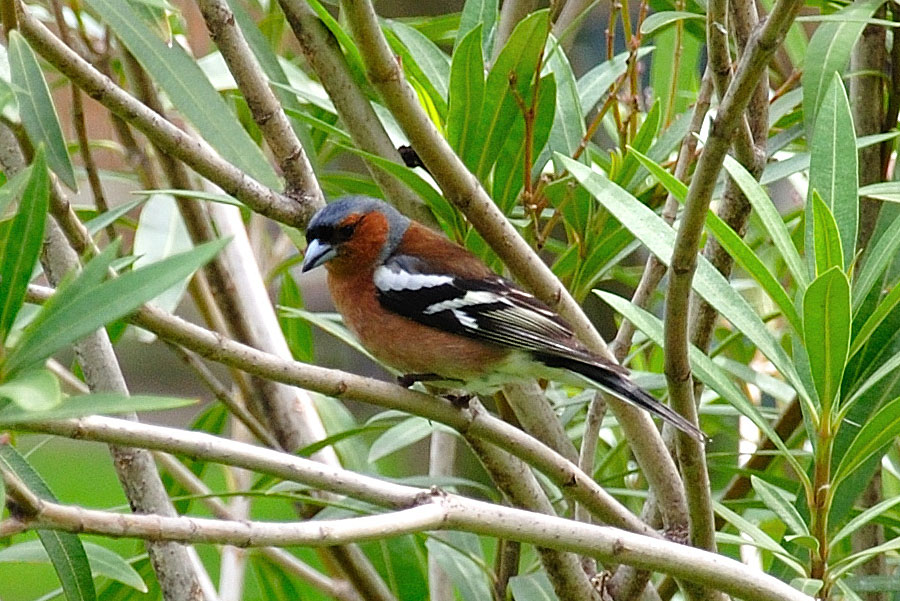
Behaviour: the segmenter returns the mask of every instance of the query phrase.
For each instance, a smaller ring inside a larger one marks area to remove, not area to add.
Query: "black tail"
[[[566,369],[581,375],[596,383],[598,387],[621,399],[658,417],[700,442],[705,443],[711,440],[700,429],[678,413],[652,396],[629,379],[626,370],[615,364],[605,365],[598,362],[589,362],[570,357],[550,356],[542,356],[541,360],[549,366]]]

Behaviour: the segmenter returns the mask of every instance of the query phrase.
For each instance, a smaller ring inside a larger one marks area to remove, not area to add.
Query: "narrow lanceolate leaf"
[[[853,46],[865,27],[867,21],[884,2],[884,0],[865,0],[850,4],[834,15],[839,21],[822,23],[816,30],[809,43],[805,58],[805,63],[801,80],[803,91],[803,110],[808,133],[810,138],[817,118],[817,112],[822,104],[822,99],[832,80],[834,74],[843,70],[848,64]]]
[[[792,361],[750,305],[718,271],[704,258],[700,257],[693,285],[694,290],[714,307],[740,331],[752,341],[797,390],[803,399],[807,394]],[[569,158],[557,156],[576,179],[654,254],[667,265],[670,260],[676,233],[660,217],[630,194],[590,168]]]
[[[143,592],[147,592],[147,588],[140,576],[121,556],[106,548],[93,543],[85,543],[84,548],[90,562],[92,571],[94,576],[104,576],[115,580]],[[49,563],[50,559],[40,541],[30,540],[9,546],[0,551],[0,563]]]
[[[900,503],[900,496],[894,496],[883,501],[865,510],[852,519],[842,528],[829,539],[829,548],[835,548],[839,542],[860,528]]]
[[[471,533],[455,532],[448,531],[429,538],[426,543],[429,555],[436,558],[438,563],[448,576],[464,601],[482,601],[492,598],[485,570],[484,561],[481,548],[478,542],[478,537]]]
[[[793,500],[788,493],[759,477],[752,475],[751,482],[753,489],[766,506],[775,513],[778,518],[787,525],[794,534],[806,536],[810,534],[805,522],[800,515],[795,506]]]
[[[68,601],[95,601],[96,594],[91,574],[91,567],[81,542],[76,535],[58,531],[38,530],[38,535],[55,569]],[[41,477],[11,445],[3,443],[0,447],[0,462],[4,468],[17,476],[33,492],[39,497],[46,500],[56,502],[57,500]]]
[[[100,284],[82,288],[79,284],[79,277],[57,291],[56,296],[62,296],[57,302],[45,308],[25,330],[20,340],[10,353],[4,366],[4,372],[8,375],[39,363],[61,348],[78,340],[89,333],[110,322],[125,316],[191,274],[210,260],[225,246],[228,240],[218,240],[198,246],[190,251],[176,255]],[[90,263],[85,269],[85,273],[89,273]]]
[[[0,413],[8,410],[26,412],[50,410],[62,401],[62,397],[59,383],[53,373],[46,369],[41,368],[29,371],[3,382],[0,386],[0,398],[7,399],[11,401]]]
[[[416,75],[420,82],[432,94],[432,100],[441,110],[442,115],[446,113],[446,102],[449,85],[450,58],[435,44],[416,29],[399,21],[389,21],[389,27],[403,45],[408,53],[408,57],[414,61],[411,65],[405,60],[403,64],[404,69],[413,68],[417,71]]]
[[[840,77],[835,74],[823,98],[816,120],[813,136],[810,170],[810,189],[818,192],[833,214],[840,236],[843,249],[844,265],[849,266],[853,260],[857,235],[859,203],[858,190],[858,162],[853,121],[848,100]],[[807,202],[806,248],[814,247],[812,202]],[[816,266],[808,255],[810,270]]]
[[[31,170],[31,175],[22,196],[18,211],[12,223],[12,231],[17,234],[8,236],[0,251],[0,347],[5,340],[24,301],[24,296],[42,245],[49,195],[49,181],[43,151],[39,149],[35,156]]]
[[[809,485],[805,470],[755,405],[751,403],[732,381],[722,368],[698,348],[692,345],[689,349],[689,357],[692,369],[700,380],[743,415],[752,421],[761,431],[782,453],[786,461],[791,464],[798,476]],[[658,345],[663,346],[663,325],[661,320],[648,312],[637,307],[628,300],[607,292],[596,291],[597,295]]]
[[[475,171],[480,180],[485,181],[501,150],[514,120],[523,118],[516,101],[516,94],[527,102],[530,97],[530,90],[534,77],[538,59],[544,46],[549,30],[549,13],[544,9],[529,16],[518,24],[498,57],[487,78],[478,134],[482,137],[481,143],[473,147]]]
[[[890,401],[869,419],[864,424],[847,450],[842,456],[834,475],[832,486],[836,486],[871,457],[892,442],[895,436],[900,435],[900,396]]]
[[[881,277],[888,265],[894,261],[900,248],[900,215],[897,215],[878,238],[870,245],[870,249],[866,252],[862,268],[854,282],[853,297],[853,312],[857,312],[874,285],[880,281]]]
[[[498,16],[499,0],[467,0],[461,13],[459,25],[454,45],[454,54],[464,38],[476,27],[481,26],[480,36],[483,55],[490,57],[495,24]]]
[[[44,145],[47,155],[47,164],[71,190],[78,190],[73,168],[66,147],[66,143],[50,93],[35,55],[26,41],[18,32],[12,31],[10,34],[8,55],[10,64],[10,73],[22,123],[31,141],[35,146]]]
[[[643,36],[649,35],[662,28],[681,20],[693,19],[697,19],[701,20],[705,19],[704,15],[685,11],[663,11],[652,14],[645,19],[641,24],[640,30]]]
[[[791,238],[784,221],[763,187],[741,164],[730,156],[725,156],[724,167],[735,182],[740,188],[761,220],[774,245],[781,255],[795,281],[801,289],[805,289],[809,282],[807,270]]]
[[[142,395],[131,396],[114,393],[98,393],[71,397],[50,408],[35,410],[26,410],[18,406],[9,405],[0,410],[0,427],[6,427],[25,422],[67,419],[82,417],[89,415],[102,415],[165,410],[178,408],[194,404],[197,400],[179,398]]]
[[[155,34],[129,3],[116,0],[88,0],[87,4],[110,26],[116,35],[160,86],[174,105],[196,128],[201,135],[226,159],[265,185],[275,188],[279,186],[278,178],[261,151],[191,57],[177,44],[168,45]]]
[[[868,340],[872,334],[878,327],[890,314],[900,301],[900,283],[897,283],[879,304],[859,330],[854,339],[850,351],[851,357],[857,353]]]
[[[447,125],[448,142],[460,157],[474,157],[475,153],[468,149],[477,144],[477,132],[484,94],[484,63],[481,42],[481,25],[473,29],[459,42],[452,59],[449,84],[449,103]],[[466,165],[471,169],[475,169],[474,160]]]
[[[585,134],[586,129],[579,97],[577,83],[571,66],[565,54],[560,48],[551,52],[547,61],[547,69],[553,73],[557,85],[556,92],[556,107],[552,129],[550,134],[549,145],[549,150],[571,156],[578,146]],[[548,43],[548,47],[558,47],[555,39],[551,37]]]
[[[810,368],[822,407],[825,414],[837,396],[848,355],[851,323],[850,316],[850,287],[846,276],[839,267],[834,267],[813,281],[805,292],[803,304],[804,340],[810,364]]]
[[[822,199],[817,190],[813,190],[811,196],[812,204],[815,271],[816,275],[821,275],[833,267],[844,269],[842,245],[837,225],[830,209]]]
[[[624,52],[598,65],[583,75],[577,82],[581,106],[584,116],[588,115],[599,101],[608,93],[610,88],[621,75],[626,71],[629,52]],[[639,60],[653,51],[653,47],[643,47],[638,50],[637,58]]]

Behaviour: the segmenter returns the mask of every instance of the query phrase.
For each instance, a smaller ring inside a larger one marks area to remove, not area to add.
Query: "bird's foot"
[[[473,397],[473,395],[469,394],[448,394],[443,397],[456,407],[461,408],[467,408],[469,404]]]
[[[430,373],[413,373],[409,374],[404,374],[397,377],[398,384],[406,388],[408,388],[418,382],[425,382],[442,380],[446,379],[438,374]]]

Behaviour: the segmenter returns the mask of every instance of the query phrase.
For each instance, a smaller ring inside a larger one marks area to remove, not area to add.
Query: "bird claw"
[[[467,408],[470,402],[474,395],[468,394],[448,394],[443,397],[456,407],[461,408]]]

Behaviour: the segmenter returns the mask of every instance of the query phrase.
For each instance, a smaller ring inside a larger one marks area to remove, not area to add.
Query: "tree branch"
[[[28,526],[124,537],[234,545],[238,546],[285,545],[325,546],[378,539],[428,530],[457,529],[530,543],[539,546],[592,555],[601,560],[632,564],[648,569],[667,572],[691,581],[714,587],[750,601],[810,601],[810,597],[774,578],[728,558],[665,541],[656,540],[607,527],[593,526],[564,519],[472,500],[436,491],[418,491],[412,507],[390,513],[339,520],[293,523],[234,522],[197,518],[115,514],[46,502],[27,489],[17,477],[4,469],[3,474],[9,495],[23,508]],[[346,476],[363,478],[347,471]]]

